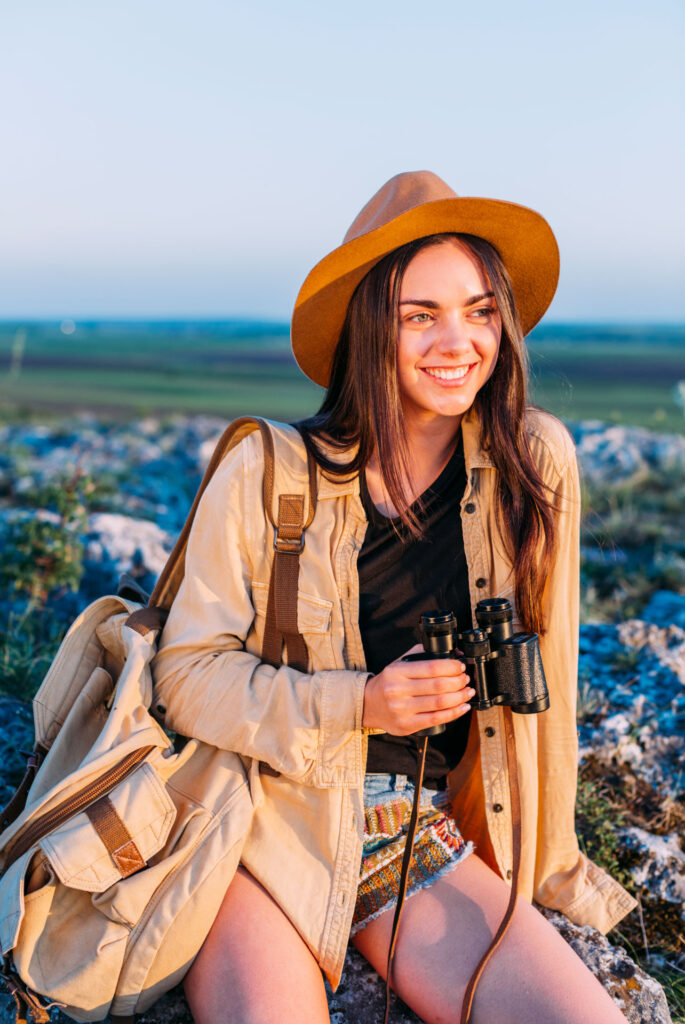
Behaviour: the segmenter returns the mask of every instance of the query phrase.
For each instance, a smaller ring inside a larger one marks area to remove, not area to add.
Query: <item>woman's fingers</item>
[[[449,713],[445,712],[438,712],[424,713],[416,716],[411,727],[401,732],[394,733],[394,735],[410,735],[438,725],[446,725],[468,713],[471,708],[471,704],[465,703]]]
[[[468,686],[458,690],[445,693],[435,693],[423,696],[413,696],[411,712],[418,715],[428,713],[458,710],[475,695],[475,690]]]
[[[422,659],[414,661],[404,661],[408,654],[425,653],[422,645],[417,644],[389,666],[401,666],[404,675],[415,679],[442,676],[451,676],[457,673],[465,673],[465,664],[457,658],[448,658]]]
[[[394,735],[406,735],[431,725],[443,724],[468,711],[467,702],[473,694],[468,675],[464,672],[464,664],[456,659],[431,659],[424,661],[394,661],[381,672],[367,681],[364,704],[363,726],[373,728],[381,728]]]
[[[437,659],[432,660],[402,663],[402,675],[409,679],[419,680],[430,678],[454,677],[465,673],[466,664],[456,659]]]
[[[469,684],[458,689],[440,690],[434,689],[427,693],[397,694],[388,694],[387,708],[390,718],[390,723],[385,730],[394,735],[406,735],[432,726],[446,724],[467,713],[471,706],[469,702],[476,692]]]

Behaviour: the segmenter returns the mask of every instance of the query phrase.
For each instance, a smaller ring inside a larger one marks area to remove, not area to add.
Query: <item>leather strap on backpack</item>
[[[317,501],[316,466],[311,455],[307,453],[309,485],[308,515],[305,522],[304,496],[300,494],[279,494],[277,521],[273,517],[273,498],[275,467],[273,439],[265,423],[259,422],[264,447],[265,463],[263,482],[263,501],[266,514],[274,530],[274,555],[272,563],[262,650],[262,660],[273,666],[281,665],[283,648],[287,650],[288,664],[302,671],[307,669],[308,655],[305,640],[299,631],[297,617],[298,602],[299,560],[304,544],[304,532],[314,517]]]
[[[29,791],[37,773],[48,751],[42,744],[36,743],[33,751],[27,755],[27,761],[25,773],[18,787],[8,803],[0,812],[0,832],[4,831],[8,826],[14,822],[24,809]]]

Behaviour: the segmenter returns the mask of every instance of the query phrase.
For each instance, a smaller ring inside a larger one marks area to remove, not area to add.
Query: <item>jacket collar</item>
[[[473,405],[464,416],[462,420],[462,430],[465,465],[468,476],[472,469],[495,468],[495,464],[481,445],[481,426],[480,417]]]
[[[347,495],[359,495],[360,491],[359,475],[349,478],[337,478],[333,480],[327,478],[319,470],[318,500],[323,500],[330,498],[336,498]]]

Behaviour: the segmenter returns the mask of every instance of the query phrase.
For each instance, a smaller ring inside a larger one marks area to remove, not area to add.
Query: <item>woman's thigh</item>
[[[305,1020],[314,1024],[329,1024],[327,1001],[322,974],[311,952],[288,919],[268,893],[244,868],[240,867],[226,894],[217,917],[185,980],[185,992],[194,1020],[200,1024],[298,1024]]]
[[[473,854],[428,888],[418,891],[404,905],[393,969],[393,989],[428,1024],[459,1022],[463,997],[472,973],[500,923],[509,900],[509,887]],[[626,1020],[608,994],[547,920],[528,903],[520,898],[507,934],[485,969],[476,990],[471,1020],[476,1024],[597,1024],[625,1024]],[[384,978],[393,914],[390,910],[369,923],[353,940],[354,944]]]

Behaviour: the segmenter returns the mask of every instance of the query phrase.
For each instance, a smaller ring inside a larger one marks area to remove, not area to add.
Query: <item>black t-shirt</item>
[[[459,631],[472,628],[468,580],[461,525],[460,506],[466,480],[461,432],[455,452],[441,474],[422,495],[424,536],[418,541],[408,535],[400,520],[382,516],[371,500],[363,473],[361,477],[361,498],[369,524],[358,560],[360,596],[359,621],[367,668],[376,674],[421,640],[419,622],[421,614],[437,608],[454,611]],[[425,778],[441,786],[446,773],[458,763],[465,749],[471,712],[447,725],[446,731],[429,739]],[[388,772],[414,776],[416,768],[416,744],[411,738],[384,734],[369,737],[367,772]]]

